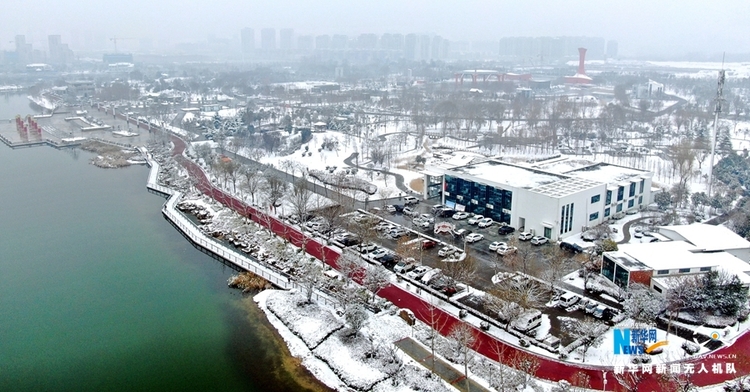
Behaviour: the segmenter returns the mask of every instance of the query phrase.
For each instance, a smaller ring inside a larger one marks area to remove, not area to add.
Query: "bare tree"
[[[365,267],[362,285],[365,287],[375,296],[382,289],[390,284],[390,273],[383,266],[370,266]]]
[[[569,252],[566,251],[557,246],[551,246],[545,248],[543,251],[545,266],[546,267],[542,273],[542,277],[550,283],[551,290],[554,290],[556,285],[572,268],[572,260]]]
[[[538,308],[547,302],[550,297],[550,291],[540,283],[535,280],[526,277],[520,278],[516,275],[509,275],[504,278],[499,280],[495,288],[490,292],[495,296],[505,301],[515,303],[524,308]]]
[[[305,257],[303,263],[301,274],[299,275],[300,281],[306,296],[307,303],[312,303],[312,295],[317,285],[322,279],[322,269],[320,265],[316,260]]]
[[[460,322],[455,324],[448,335],[448,338],[455,354],[462,363],[463,361],[466,390],[470,392],[470,385],[468,371],[469,364],[473,360],[474,346],[476,344],[477,340],[474,328],[464,322]]]
[[[517,247],[517,251],[503,257],[509,267],[514,270],[519,270],[525,274],[533,274],[532,265],[536,257],[534,250],[527,246]],[[516,239],[514,238],[509,241],[509,246],[515,246]]]
[[[570,323],[566,325],[566,333],[576,339],[580,341],[582,350],[582,361],[585,362],[585,357],[587,352],[590,348],[599,346],[603,341],[605,332],[607,331],[607,326],[599,323],[588,317],[582,320],[574,320]]]
[[[269,208],[276,212],[276,208],[280,203],[281,200],[286,194],[289,184],[274,174],[267,174],[265,177],[265,198]]]
[[[262,187],[263,180],[259,172],[256,168],[252,167],[248,167],[243,170],[242,174],[245,180],[244,186],[246,190],[250,193],[252,203],[256,203],[256,195]]]
[[[477,269],[477,261],[475,257],[467,253],[463,260],[449,261],[444,262],[442,271],[444,275],[450,279],[452,283],[461,282],[469,282],[474,276]]]
[[[525,390],[528,385],[533,379],[541,364],[540,359],[534,355],[520,350],[518,350],[511,359],[511,366],[520,371],[523,377],[523,389]]]
[[[297,179],[292,185],[291,192],[287,195],[285,195],[291,206],[294,214],[298,217],[301,227],[306,223],[311,201],[313,194],[307,187],[305,179]]]
[[[628,290],[627,297],[624,302],[623,307],[626,314],[637,322],[647,324],[653,324],[662,310],[662,300],[656,297],[649,288],[641,284],[631,284]]]
[[[350,327],[350,335],[353,336],[357,334],[366,324],[370,315],[368,313],[361,304],[355,304],[349,306],[345,311],[344,315],[347,323]]]
[[[628,369],[623,372],[614,372],[613,375],[614,378],[617,382],[625,391],[630,392],[637,392],[644,378],[644,373],[639,371],[631,371]]]
[[[498,290],[493,290],[490,294],[485,296],[485,305],[488,310],[497,314],[497,318],[505,323],[505,328],[507,329],[511,321],[512,321],[522,314],[524,310],[523,307],[512,301],[499,298],[496,294],[506,296],[505,292],[498,293]]]
[[[421,320],[422,318],[429,327],[428,334],[429,332],[428,338],[430,346],[431,354],[430,358],[431,362],[430,367],[432,373],[435,374],[435,354],[438,337],[441,336],[440,333],[444,328],[449,320],[448,316],[444,314],[438,306],[436,302],[440,300],[431,296],[427,301],[426,310],[419,310]]]

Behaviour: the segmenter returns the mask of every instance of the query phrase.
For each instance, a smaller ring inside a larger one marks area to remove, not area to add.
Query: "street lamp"
[[[607,379],[606,377],[608,372],[606,371],[602,371],[603,377],[603,391],[606,391]]]

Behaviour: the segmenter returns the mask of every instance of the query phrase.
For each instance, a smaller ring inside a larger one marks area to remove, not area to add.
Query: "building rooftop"
[[[658,270],[688,268],[696,268],[706,266],[707,259],[697,259],[692,251],[698,250],[692,244],[682,241],[669,241],[664,242],[626,244],[619,245],[618,253],[624,253],[636,260],[649,269]]]
[[[567,173],[576,170],[596,165],[596,162],[584,159],[573,159],[566,157],[564,158],[558,158],[540,162],[532,166],[533,167],[542,170],[560,174]]]
[[[660,232],[675,240],[682,239],[692,244],[697,248],[707,251],[714,251],[736,249],[750,249],[750,242],[741,237],[726,227],[697,223],[699,224],[668,226],[664,226],[660,227]],[[674,238],[670,232],[677,234],[678,238]]]
[[[460,173],[475,177],[486,181],[490,183],[494,183],[511,186],[511,187],[529,189],[556,182],[568,177],[508,164],[493,160],[488,160],[483,162],[454,168],[449,170],[456,173]]]
[[[639,177],[649,175],[649,172],[636,169],[602,163],[599,163],[594,165],[561,173],[564,174],[587,179],[604,183],[615,183],[629,180],[634,177]]]
[[[578,192],[584,190],[593,188],[602,185],[602,183],[586,179],[576,178],[568,178],[547,184],[531,189],[531,191],[553,197],[564,197]]]

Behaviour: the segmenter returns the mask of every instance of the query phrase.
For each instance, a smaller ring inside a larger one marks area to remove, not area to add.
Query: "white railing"
[[[235,251],[229,249],[212,238],[208,237],[183,215],[176,210],[175,206],[177,202],[181,197],[181,192],[174,192],[164,205],[163,210],[164,215],[181,231],[192,240],[196,244],[243,269],[262,277],[276,286],[285,289],[290,289],[296,287],[295,283],[288,277],[259,264],[247,257]]]
[[[171,195],[175,192],[173,190],[167,187],[158,184],[158,175],[160,168],[159,164],[145,148],[139,148],[140,151],[145,155],[147,164],[150,168],[150,170],[147,182],[147,188],[160,193],[167,195]]]

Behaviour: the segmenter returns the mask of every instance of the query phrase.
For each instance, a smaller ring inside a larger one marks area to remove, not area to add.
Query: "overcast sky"
[[[678,54],[693,52],[750,52],[750,0],[566,0],[525,0],[303,0],[123,0],[113,1],[91,0],[12,0],[4,5],[0,27],[0,47],[7,50],[16,34],[28,34],[39,49],[46,49],[46,35],[57,33],[76,50],[74,33],[82,43],[87,31],[103,37],[150,38],[157,42],[175,43],[205,40],[208,35],[225,38],[239,35],[239,29],[253,27],[258,38],[260,29],[267,27],[293,28],[296,34],[346,34],[398,32],[435,33],[454,41],[465,40],[497,40],[504,36],[542,36],[583,35],[618,40],[621,54],[673,53]]]

